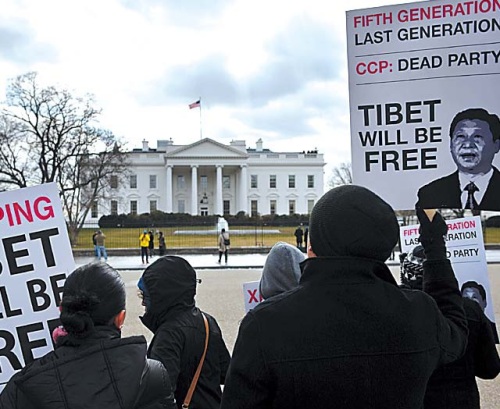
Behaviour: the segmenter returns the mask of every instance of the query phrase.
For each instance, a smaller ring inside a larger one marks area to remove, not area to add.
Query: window
[[[136,189],[137,187],[137,175],[130,175],[129,180],[130,188],[132,189]]]
[[[223,189],[230,189],[230,176],[223,176],[222,181],[222,185]]]
[[[208,189],[208,178],[206,175],[202,175],[201,177],[200,175],[200,188],[202,192],[206,192]]]
[[[135,215],[137,214],[137,200],[131,200],[130,203],[130,214]]]
[[[185,189],[185,179],[184,175],[178,175],[177,178],[177,189],[182,190],[180,189]]]
[[[288,178],[288,186],[289,188],[293,188],[297,187],[295,185],[295,175],[289,175]]]
[[[98,216],[98,203],[97,201],[93,201],[92,203],[91,210],[91,218],[97,218]]]
[[[249,187],[254,188],[258,188],[258,179],[257,175],[251,175],[251,186]]]
[[[308,200],[307,205],[308,210],[308,214],[310,214],[311,213],[314,206],[314,200]]]
[[[272,188],[276,188],[276,175],[270,175],[269,180],[269,187]]]
[[[111,200],[110,209],[111,207],[111,215],[117,215],[118,213],[118,201],[116,200]]]
[[[178,200],[178,213],[185,213],[185,200],[181,199],[183,200]]]
[[[155,175],[150,175],[149,178],[149,185],[150,189],[156,189],[157,187],[157,176]]]
[[[223,214],[225,215],[229,215],[230,213],[230,200],[224,200],[223,203]]]
[[[310,188],[314,188],[314,175],[308,175],[307,178],[307,187]]]
[[[270,200],[270,213],[271,215],[275,215],[276,213],[277,201],[275,200]]]
[[[111,175],[110,178],[110,187],[113,189],[117,189],[118,187],[118,179],[117,175]]]
[[[251,217],[254,217],[258,216],[258,201],[256,200],[251,200]]]
[[[295,200],[289,200],[289,215],[291,215],[295,214],[295,204],[296,204]]]
[[[150,203],[149,209],[150,207],[150,213],[157,211],[157,200],[150,200],[149,205]]]

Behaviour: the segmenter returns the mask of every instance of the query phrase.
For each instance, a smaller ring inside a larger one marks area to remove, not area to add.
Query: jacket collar
[[[326,282],[347,283],[352,284],[364,282],[368,280],[382,280],[397,287],[397,283],[389,269],[384,262],[377,260],[355,257],[315,257],[306,259],[301,263],[302,273],[300,284],[318,281]]]

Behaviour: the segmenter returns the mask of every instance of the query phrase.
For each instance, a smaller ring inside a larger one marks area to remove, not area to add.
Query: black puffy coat
[[[122,409],[170,409],[175,407],[169,379],[163,365],[157,361],[146,359],[147,344],[145,338],[141,336],[121,338],[118,330],[110,327],[97,327],[96,332],[90,337],[76,343],[62,341],[55,350],[34,361],[12,377],[0,396],[0,409],[86,409],[91,408]]]
[[[438,365],[450,362],[460,357],[466,349],[467,327],[460,293],[449,261],[428,261],[425,266],[424,286],[425,292],[400,290],[384,262],[352,257],[319,257],[308,259],[301,263],[303,270],[299,286],[294,290],[278,295],[258,306],[247,314],[241,323],[225,385],[221,409],[299,408],[372,409],[422,409],[427,381]]]
[[[164,364],[169,374],[178,407],[181,407],[203,352],[205,340],[205,327],[201,312],[195,305],[194,297],[196,290],[196,273],[185,259],[174,256],[166,256],[158,259],[145,270],[142,279],[150,298],[150,304],[141,320],[154,334],[148,350],[148,357],[159,360]],[[224,342],[220,328],[213,317],[205,313],[209,322],[210,332],[207,354],[202,369],[190,406],[191,409],[219,409],[222,393],[220,385],[224,383],[230,359],[230,355]]]
[[[424,409],[480,409],[480,397],[476,381],[476,376],[483,379],[494,379],[500,372],[500,361],[496,346],[491,324],[479,305],[468,298],[464,298],[464,308],[467,318],[469,332],[467,348],[464,356],[456,361],[438,368],[430,378],[425,397]]]

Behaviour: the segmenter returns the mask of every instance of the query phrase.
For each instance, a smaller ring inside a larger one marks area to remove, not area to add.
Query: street
[[[231,352],[237,336],[239,323],[245,314],[243,299],[242,283],[259,280],[262,269],[211,269],[209,270],[197,270],[197,276],[202,279],[202,283],[198,285],[196,300],[199,307],[216,318],[222,330],[227,347]],[[142,271],[120,271],[127,285],[127,316],[123,330],[123,336],[142,334],[150,341],[152,334],[142,324],[138,317],[143,314],[143,308],[138,297],[136,284]],[[500,405],[500,376],[492,381],[478,380],[481,396],[481,408],[486,409],[498,409]],[[488,264],[491,291],[494,297],[494,307],[496,319],[500,321],[500,264]],[[399,277],[399,266],[390,266],[391,271],[397,280]]]

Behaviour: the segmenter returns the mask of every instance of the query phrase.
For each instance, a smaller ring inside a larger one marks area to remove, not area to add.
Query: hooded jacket
[[[300,267],[300,263],[305,259],[305,255],[296,247],[284,242],[278,242],[273,246],[268,255],[265,262],[260,280],[259,289],[260,293],[265,300],[273,296],[294,288],[298,285],[301,273]]]
[[[153,263],[143,272],[142,283],[148,298],[146,312],[141,319],[145,326],[155,334],[148,349],[148,357],[161,361],[166,367],[170,377],[178,407],[181,407],[203,352],[205,340],[205,329],[202,313],[195,305],[194,297],[196,292],[196,273],[185,259],[174,256],[163,256]],[[200,376],[190,404],[191,409],[203,408],[204,409],[219,408],[222,394],[220,385],[224,384],[230,356],[215,318],[205,313],[209,323],[210,332],[207,352]]]
[[[298,288],[274,297],[248,312],[241,323],[225,385],[221,409],[300,408],[370,409],[422,409],[427,380],[438,366],[459,358],[465,349],[467,329],[460,293],[449,260],[427,262],[424,289],[428,294],[421,291],[401,290],[387,267],[382,261],[356,257],[319,257],[306,259],[302,264],[302,274]]]
[[[55,350],[34,361],[12,377],[0,396],[0,409],[84,409],[91,408],[122,409],[127,408],[146,409],[175,408],[169,380],[164,367],[160,362],[146,359],[146,340],[141,336],[121,338],[118,330],[110,327],[96,327],[96,333],[76,343],[63,340],[58,345]]]

